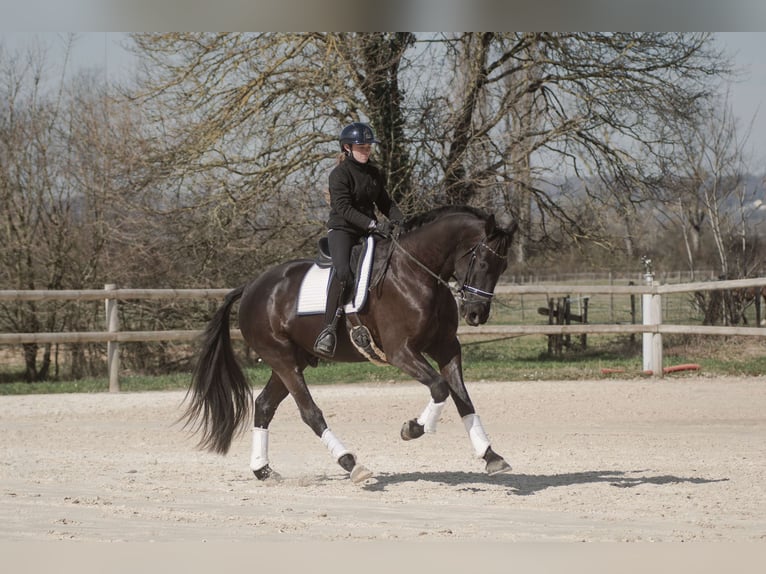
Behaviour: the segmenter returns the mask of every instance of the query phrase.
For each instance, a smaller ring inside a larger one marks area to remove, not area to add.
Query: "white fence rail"
[[[698,325],[676,325],[662,324],[661,301],[664,294],[717,290],[744,289],[766,285],[766,277],[759,278],[663,285],[651,284],[627,286],[609,285],[550,285],[544,284],[498,285],[495,294],[523,295],[528,294],[545,295],[549,298],[567,295],[617,294],[642,296],[642,310],[643,324],[590,324],[486,325],[479,327],[460,326],[458,333],[462,335],[502,335],[506,336],[588,334],[621,334],[642,333],[644,337],[643,358],[644,370],[651,371],[658,376],[662,376],[662,334],[674,334],[766,336],[766,329],[754,327],[729,327]],[[80,343],[98,343],[107,344],[110,391],[119,391],[119,343],[170,341],[193,341],[202,334],[203,330],[119,331],[118,301],[161,299],[168,300],[199,299],[222,299],[231,289],[120,289],[113,285],[106,285],[104,290],[0,290],[0,301],[93,301],[104,300],[106,308],[106,330],[102,332],[16,333],[0,333],[0,345]],[[232,329],[231,334],[234,339],[242,339],[239,329]]]

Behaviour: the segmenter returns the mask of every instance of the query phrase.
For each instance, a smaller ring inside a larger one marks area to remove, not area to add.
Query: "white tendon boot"
[[[468,434],[476,456],[482,458],[490,446],[490,441],[486,434],[478,415],[474,414],[469,414],[462,418],[465,428]]]
[[[268,465],[268,437],[269,433],[268,429],[257,427],[253,427],[253,433],[252,448],[251,452],[250,465],[251,470],[256,471]]]
[[[335,461],[338,462],[340,458],[347,454],[353,454],[340,441],[329,428],[325,428],[321,437],[321,440],[328,450]],[[361,482],[371,477],[372,473],[365,467],[355,461],[355,465],[350,472],[350,477],[353,483]]]
[[[431,399],[421,414],[417,419],[417,423],[424,427],[424,432],[429,433],[435,433],[438,422],[445,405],[446,401],[439,403],[435,403],[433,399]]]
[[[268,454],[268,442],[269,432],[267,428],[254,427],[250,463],[250,468],[260,480],[269,479],[280,480],[282,476],[267,467],[269,463]],[[263,469],[267,469],[265,476],[259,476],[259,472]]]
[[[329,428],[326,428],[321,436],[321,440],[328,450],[333,458],[337,462],[343,455],[351,453],[332,432]]]

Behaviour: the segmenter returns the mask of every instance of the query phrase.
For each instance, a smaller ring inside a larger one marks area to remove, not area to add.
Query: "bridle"
[[[480,289],[468,283],[478,256],[479,249],[483,248],[496,257],[501,260],[506,260],[507,256],[499,253],[490,247],[486,242],[487,237],[485,237],[461,257],[471,256],[464,278],[462,286],[456,291],[463,303],[482,302],[491,303],[494,293]],[[469,299],[472,295],[474,299]]]
[[[491,303],[494,293],[483,290],[469,284],[469,280],[478,255],[479,248],[484,248],[496,257],[502,260],[506,260],[507,256],[499,253],[490,247],[486,242],[487,238],[486,236],[459,258],[459,260],[469,255],[471,256],[462,284],[459,288],[455,288],[402,247],[396,236],[392,235],[391,238],[392,244],[411,260],[424,270],[441,284],[451,290],[464,303],[468,303],[480,301],[482,302]],[[460,279],[453,275],[453,277],[457,283]],[[470,295],[478,299],[469,300]]]

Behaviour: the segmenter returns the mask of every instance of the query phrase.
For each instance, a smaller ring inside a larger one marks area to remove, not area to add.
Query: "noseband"
[[[479,249],[483,247],[493,255],[503,261],[508,257],[500,254],[487,245],[486,238],[478,243],[466,253],[463,257],[470,254],[471,258],[462,285],[457,291],[462,301],[468,303],[480,301],[490,303],[495,293],[482,290],[473,286],[468,283],[472,273],[477,257]],[[476,297],[472,300],[468,299],[471,296]]]

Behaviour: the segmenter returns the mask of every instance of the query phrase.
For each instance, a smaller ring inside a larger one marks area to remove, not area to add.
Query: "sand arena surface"
[[[489,478],[474,453],[453,405],[448,402],[436,434],[405,443],[398,437],[402,422],[419,414],[429,399],[425,387],[413,382],[313,387],[312,392],[335,434],[374,472],[374,478],[360,485],[353,484],[299,417],[292,399],[285,400],[271,426],[271,466],[285,477],[280,483],[258,483],[249,471],[250,433],[238,436],[228,457],[196,451],[196,439],[174,423],[182,411],[183,392],[120,394],[0,396],[0,539],[7,541],[75,540],[94,541],[399,541],[711,541],[766,542],[766,378],[712,378],[694,376],[657,381],[475,382],[467,385],[495,449],[513,465],[512,473]]]

